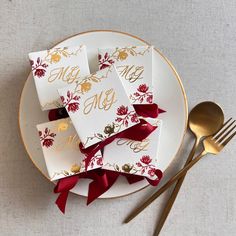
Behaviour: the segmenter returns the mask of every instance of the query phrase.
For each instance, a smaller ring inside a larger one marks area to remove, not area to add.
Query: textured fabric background
[[[97,1],[43,0],[39,1],[25,0],[0,0],[0,154],[0,235],[45,235],[74,235],[85,236],[100,235],[105,236],[114,235],[144,236],[152,234],[162,207],[169,193],[165,194],[138,217],[128,225],[122,225],[123,219],[141,200],[148,196],[155,190],[151,187],[127,197],[111,200],[99,200],[87,208],[84,198],[73,195],[69,195],[69,202],[66,215],[62,215],[54,205],[55,196],[52,192],[53,185],[42,176],[28,158],[20,139],[17,118],[20,94],[30,69],[27,56],[28,52],[47,48],[64,38],[82,31],[97,29],[112,29],[124,31],[138,36],[157,46],[172,61],[180,75],[186,90],[190,109],[196,104],[205,100],[212,100],[221,104],[224,109],[226,117],[236,116],[235,102],[236,76],[236,0],[230,0],[194,0],[163,0],[157,1],[151,0],[127,1],[103,0]],[[200,162],[188,175],[171,213],[160,235],[167,236],[181,236],[200,235],[209,236],[236,235],[236,142],[234,141],[217,157],[209,156]],[[184,147],[166,173],[165,180],[172,175],[183,163],[192,144],[192,140],[189,134],[185,138]]]

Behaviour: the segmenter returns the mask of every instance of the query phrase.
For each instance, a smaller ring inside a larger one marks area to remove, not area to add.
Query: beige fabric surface
[[[20,139],[17,119],[20,94],[30,69],[27,56],[29,52],[44,49],[65,38],[79,32],[95,29],[111,29],[125,31],[138,36],[158,47],[174,64],[181,77],[186,90],[190,109],[200,101],[211,100],[218,102],[224,109],[226,117],[236,117],[235,101],[236,77],[236,0],[199,0],[164,0],[156,1],[152,0],[110,1],[43,0],[39,1],[27,0],[0,0],[0,154],[0,235],[20,236],[31,235],[75,235],[88,236],[97,235],[105,236],[114,235],[142,236],[151,235],[153,231],[163,205],[169,193],[165,193],[138,217],[128,225],[123,225],[122,221],[128,213],[156,189],[150,187],[138,193],[126,197],[110,200],[99,200],[87,208],[85,198],[70,194],[66,215],[62,215],[54,205],[55,197],[52,193],[53,185],[43,177],[30,161]],[[162,231],[161,236],[184,236],[197,235],[211,236],[236,235],[236,142],[234,141],[218,157],[208,156],[203,160],[189,173],[172,210]],[[192,139],[188,133],[185,139],[183,148],[165,174],[165,179],[169,178],[183,163],[192,144]]]

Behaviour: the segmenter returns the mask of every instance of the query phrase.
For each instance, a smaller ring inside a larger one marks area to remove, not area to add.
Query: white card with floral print
[[[113,65],[88,76],[81,80],[76,85],[74,84],[58,90],[64,105],[71,119],[83,145],[86,148],[118,133],[140,122],[139,120],[133,106],[130,102],[121,82],[115,67]]]
[[[102,49],[104,48],[98,49],[99,69],[102,69],[107,67],[114,63],[120,76],[121,76],[123,84],[129,97],[132,104],[151,104],[153,100],[152,75],[152,58],[153,46],[132,46],[130,47],[121,47]]]
[[[43,110],[47,110],[55,108],[61,107],[62,105],[57,89],[67,86],[76,82],[79,78],[90,74],[86,50],[86,46],[72,46],[74,47],[55,48],[48,50],[41,51],[37,52],[29,53],[29,57],[32,69],[32,72],[34,79],[42,111]]]
[[[104,148],[103,159],[103,165],[102,169],[104,169],[121,172],[143,176],[151,179],[155,179],[155,169],[158,169],[158,150],[160,135],[162,121],[158,119],[147,118],[146,120],[152,125],[157,127],[146,139],[141,142],[127,139],[117,139],[115,140]]]
[[[37,125],[37,128],[39,133],[39,137],[45,160],[47,168],[51,181],[66,177],[73,175],[78,174],[85,171],[85,162],[84,164],[85,155],[80,152],[79,145],[80,141],[72,123],[70,118],[66,118]],[[91,160],[89,164],[87,169],[88,171],[94,169],[102,167],[102,156],[100,150]]]

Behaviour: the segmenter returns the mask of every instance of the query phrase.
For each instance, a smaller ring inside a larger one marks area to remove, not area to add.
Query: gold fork
[[[235,124],[232,128],[234,121],[224,128],[223,126],[218,132],[218,133],[213,136],[210,136],[204,139],[203,144],[204,148],[202,152],[187,165],[182,169],[174,176],[164,185],[141,205],[137,208],[125,219],[124,223],[128,223],[130,221],[134,218],[148,206],[166,190],[177,180],[187,173],[187,171],[194,165],[204,156],[209,153],[209,154],[213,154],[215,155],[219,153],[229,142],[235,135],[236,133],[235,129],[236,125]]]

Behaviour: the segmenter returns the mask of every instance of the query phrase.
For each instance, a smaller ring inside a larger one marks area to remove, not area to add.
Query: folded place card
[[[153,99],[152,76],[152,56],[153,46],[132,46],[130,47],[124,47],[108,48],[104,49],[102,48],[98,50],[99,69],[103,69],[111,65],[111,64],[115,64],[118,72],[122,79],[122,82],[125,88],[130,100],[132,104],[148,104],[152,103]]]
[[[114,66],[110,66],[86,77],[78,81],[77,83],[58,90],[64,105],[72,121],[82,143],[85,148],[104,140],[140,122],[133,107],[130,103],[126,93],[123,87],[117,72]]]
[[[55,180],[84,172],[85,172],[85,162],[84,164],[85,155],[80,152],[79,145],[80,141],[77,134],[76,130],[74,128],[70,118],[66,118],[37,125],[37,127],[41,144],[48,172],[51,180]],[[89,164],[87,169],[88,171],[94,169],[102,167],[102,156],[100,151],[94,155]]]
[[[47,110],[55,108],[61,107],[62,105],[57,89],[64,87],[70,84],[76,83],[81,76],[85,76],[90,74],[87,56],[86,50],[86,46],[72,46],[74,47],[55,48],[48,50],[41,51],[29,53],[29,57],[32,69],[32,72],[34,79],[42,111],[43,110]]]
[[[103,165],[102,169],[104,169],[121,172],[147,177],[150,179],[154,179],[156,178],[155,174],[155,170],[158,169],[158,150],[160,135],[161,126],[162,120],[147,118],[146,120],[152,125],[157,127],[146,139],[141,142],[127,139],[117,139],[115,140],[104,148],[103,159]]]

